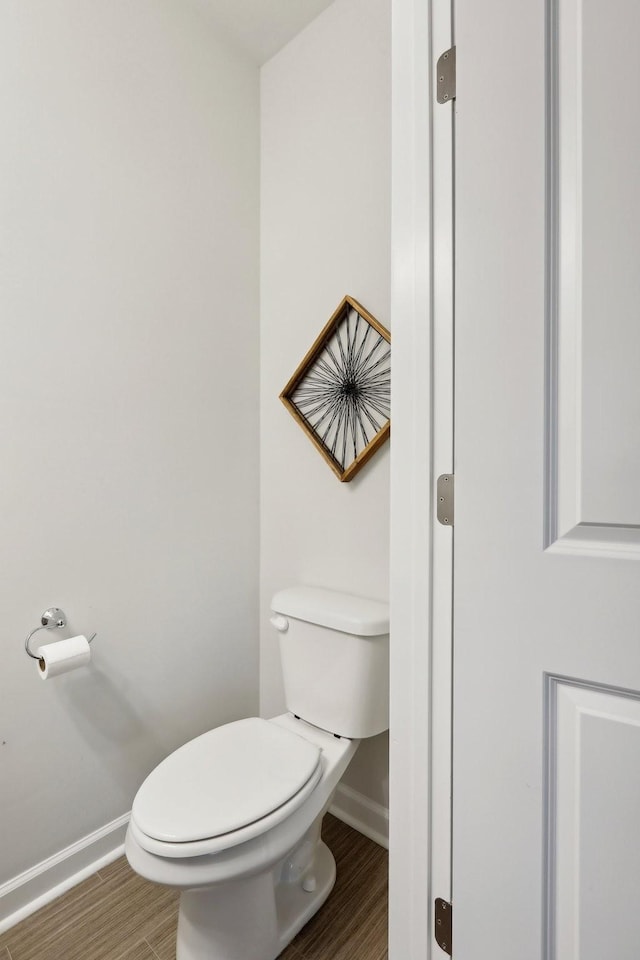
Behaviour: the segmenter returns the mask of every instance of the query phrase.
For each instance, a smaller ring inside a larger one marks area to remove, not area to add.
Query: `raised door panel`
[[[640,266],[635,255],[640,246],[640,178],[637,173],[640,144],[640,112],[629,109],[629,92],[640,90],[640,62],[636,50],[640,27],[640,7],[631,0],[617,0],[605,5],[594,0],[549,0],[548,194],[548,315],[547,422],[548,456],[547,545],[559,551],[640,555],[640,395],[637,388],[640,368]]]
[[[640,694],[551,676],[548,680],[548,782],[547,827],[548,853],[546,875],[548,919],[545,960],[600,960],[607,956],[622,960],[637,960],[640,937],[640,875],[638,871],[640,844]]]

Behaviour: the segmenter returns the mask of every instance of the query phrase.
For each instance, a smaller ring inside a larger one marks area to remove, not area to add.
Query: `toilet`
[[[131,868],[146,879],[181,890],[176,951],[177,960],[274,960],[326,900],[335,882],[336,870],[333,856],[320,837],[321,824],[337,786],[362,738],[374,736],[388,728],[389,613],[387,604],[324,589],[299,586],[280,591],[273,597],[271,623],[279,636],[287,713],[268,720],[254,717],[229,723],[199,736],[171,754],[146,778],[135,798],[125,846]]]

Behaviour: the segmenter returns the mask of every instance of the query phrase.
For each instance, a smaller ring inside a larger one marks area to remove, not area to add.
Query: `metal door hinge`
[[[437,481],[437,518],[440,523],[447,526],[454,526],[454,476],[451,474],[442,474]]]
[[[436,941],[442,950],[450,956],[452,956],[452,904],[438,897],[435,901],[435,937]]]
[[[456,47],[454,46],[442,54],[437,62],[437,103],[446,103],[456,98]]]

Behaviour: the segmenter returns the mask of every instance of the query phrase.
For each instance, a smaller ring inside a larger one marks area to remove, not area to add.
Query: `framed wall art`
[[[342,482],[350,482],[390,435],[390,333],[363,306],[350,296],[346,296],[321,332],[280,395],[280,399]]]

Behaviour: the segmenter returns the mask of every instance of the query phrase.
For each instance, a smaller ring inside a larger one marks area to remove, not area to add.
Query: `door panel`
[[[637,960],[640,941],[640,914],[637,908],[638,857],[640,852],[640,821],[637,803],[640,792],[640,698],[624,691],[572,682],[562,678],[549,678],[549,781],[547,814],[548,864],[545,878],[548,898],[549,955],[568,960],[600,960],[608,955],[620,960]],[[614,954],[611,950],[612,941],[618,945]]]
[[[640,7],[632,0],[604,4],[588,0],[490,0],[457,0],[456,201],[456,513],[454,567],[454,714],[453,845],[454,957],[458,960],[586,960],[606,956],[638,957],[640,878],[640,568],[640,182],[640,108],[631,90],[640,91]]]
[[[583,517],[590,522],[640,526],[640,422],[638,414],[637,382],[640,359],[640,182],[637,150],[626,150],[626,145],[640,143],[640,114],[633,103],[640,89],[640,62],[637,45],[640,37],[640,11],[626,0],[612,0],[605,5],[599,0],[582,0],[578,10],[582,31],[582,55],[578,79],[582,108],[582,217],[583,385]]]
[[[548,118],[550,204],[547,219],[550,364],[548,374],[547,434],[550,446],[549,544],[561,539],[556,548],[584,552],[600,551],[620,555],[640,550],[640,426],[637,380],[640,361],[640,183],[637,148],[640,141],[640,113],[621,91],[640,90],[640,64],[636,47],[640,34],[640,10],[628,0],[616,0],[606,6],[596,0],[559,0],[549,5]]]

